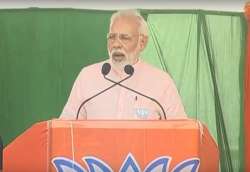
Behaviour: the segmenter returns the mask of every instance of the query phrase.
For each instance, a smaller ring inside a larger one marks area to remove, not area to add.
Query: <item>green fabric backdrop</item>
[[[0,91],[0,129],[5,145],[13,139],[36,121],[45,120],[58,117],[67,99],[74,80],[82,67],[106,58],[107,57],[106,46],[106,34],[108,30],[108,24],[110,16],[110,12],[96,12],[66,9],[61,10],[45,9],[30,9],[26,10],[0,10],[0,76],[1,80]]]
[[[78,73],[82,67],[107,58],[106,43],[106,35],[108,31],[109,21],[112,11],[100,11],[65,9],[27,9],[21,10],[15,9],[11,10],[0,10],[0,123],[0,132],[6,145],[12,140],[35,122],[58,117],[67,99],[73,83]],[[242,101],[243,65],[244,58],[246,29],[244,17],[242,13],[208,11],[196,10],[141,10],[149,24],[150,36],[149,44],[143,54],[143,59],[164,70],[168,71],[175,81],[182,98],[186,111],[191,118],[197,118],[206,124],[219,145],[221,153],[221,165],[222,171],[243,171],[243,154]]]
[[[151,41],[144,53],[144,58],[151,63],[157,66],[163,70],[168,71],[175,80],[177,86],[182,98],[187,113],[190,117],[198,119],[207,125],[215,138],[217,139],[221,152],[221,167],[223,172],[236,171],[243,171],[243,166],[242,162],[243,132],[242,122],[243,116],[242,108],[243,100],[242,94],[243,84],[243,63],[245,56],[245,43],[246,29],[244,16],[240,13],[216,12],[198,11],[177,11],[151,12],[148,16],[148,22],[151,33]]]

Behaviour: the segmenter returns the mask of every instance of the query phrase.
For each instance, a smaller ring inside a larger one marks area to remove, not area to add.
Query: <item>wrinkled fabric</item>
[[[164,119],[163,113],[159,106],[151,100],[135,93],[118,85],[87,102],[81,109],[79,119],[119,119],[135,120],[137,119],[148,120],[160,119],[158,118]],[[139,92],[155,99],[162,105],[166,114],[167,118],[185,118],[186,116],[180,97],[173,81],[167,73],[151,66],[140,60],[134,65],[134,73],[132,77],[122,83],[122,84]],[[112,82],[105,80],[101,72],[102,65],[108,61],[104,61],[96,64],[94,64],[82,69],[75,82],[68,100],[59,119],[75,119],[79,107],[81,103],[90,97],[114,84]],[[112,68],[107,77],[117,82],[118,82],[127,76],[125,73],[121,75]]]

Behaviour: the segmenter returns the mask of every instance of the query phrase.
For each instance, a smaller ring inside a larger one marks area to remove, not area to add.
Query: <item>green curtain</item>
[[[108,31],[109,23],[111,12],[82,10],[62,9],[27,9],[25,10],[0,10],[0,78],[1,82],[0,87],[0,132],[3,137],[4,144],[7,144],[35,122],[58,117],[61,112],[63,107],[66,102],[73,83],[81,68],[85,66],[107,58],[106,45],[106,35]]]
[[[11,10],[0,10],[0,116],[0,132],[6,145],[12,140],[35,122],[58,117],[67,99],[74,81],[81,68],[85,66],[107,58],[106,41],[106,35],[109,25],[109,21],[112,11],[81,10],[69,9],[15,9]],[[150,36],[149,43],[143,54],[144,60],[170,73],[174,80],[181,95],[188,117],[199,119],[206,124],[219,145],[221,153],[221,171],[243,171],[243,152],[242,148],[243,140],[242,117],[243,119],[242,103],[243,62],[244,60],[246,27],[243,13],[206,11],[198,10],[141,10],[148,22]]]
[[[243,127],[242,123],[243,115],[242,109],[243,71],[244,52],[246,31],[244,16],[240,13],[198,11],[168,11],[162,12],[152,11],[148,16],[148,24],[151,37],[150,38],[149,44],[143,54],[144,59],[165,71],[169,72],[174,79],[182,98],[188,116],[199,120],[206,124],[219,145],[221,162],[221,171],[231,172],[232,171],[243,171]]]

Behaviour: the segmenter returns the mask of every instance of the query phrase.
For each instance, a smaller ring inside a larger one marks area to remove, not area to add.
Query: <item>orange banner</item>
[[[248,161],[250,158],[250,127],[248,123],[249,120],[250,122],[250,2],[245,5],[245,15],[247,23],[247,36],[246,51],[245,70],[244,89],[244,131],[245,135],[244,140],[245,142],[244,147],[244,151],[245,155],[244,158],[245,170],[246,172],[250,171],[250,165],[248,162]]]
[[[37,124],[20,136],[12,143],[5,148],[4,153],[5,162],[4,163],[4,172],[18,172],[22,171],[29,172],[33,171],[40,172],[64,172],[68,171],[81,172],[89,171],[90,172],[114,172],[118,171],[123,172],[131,171],[140,172],[166,171],[179,172],[183,171],[188,172],[195,172],[199,171],[204,172],[210,171],[217,172],[218,168],[219,159],[217,146],[206,128],[197,121],[193,120],[176,121],[65,121],[53,120]],[[17,164],[13,161],[19,161]]]

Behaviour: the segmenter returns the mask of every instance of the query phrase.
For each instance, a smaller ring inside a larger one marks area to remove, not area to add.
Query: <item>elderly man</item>
[[[82,69],[75,82],[68,100],[59,119],[76,119],[78,113],[79,111],[79,119],[113,119],[136,120],[138,119],[147,120],[177,118],[187,118],[179,95],[174,83],[168,74],[143,62],[140,58],[140,54],[145,47],[148,41],[147,24],[141,15],[136,10],[124,10],[116,12],[112,15],[111,19],[109,32],[107,36],[107,41],[109,56],[110,58],[106,61],[91,65]],[[124,86],[137,91],[136,93],[119,85],[118,84],[90,100],[86,101],[89,98],[114,84],[103,77],[101,70],[104,63],[109,63],[111,66],[110,73],[109,71],[106,77],[116,82],[120,81],[128,76],[124,71],[124,67],[128,64],[133,66],[134,72],[130,78],[120,83]],[[150,99],[141,95],[143,94],[153,99]],[[158,104],[154,101],[151,100],[154,99],[159,102]],[[143,93],[139,95],[137,92]],[[84,105],[81,103],[85,101]]]

